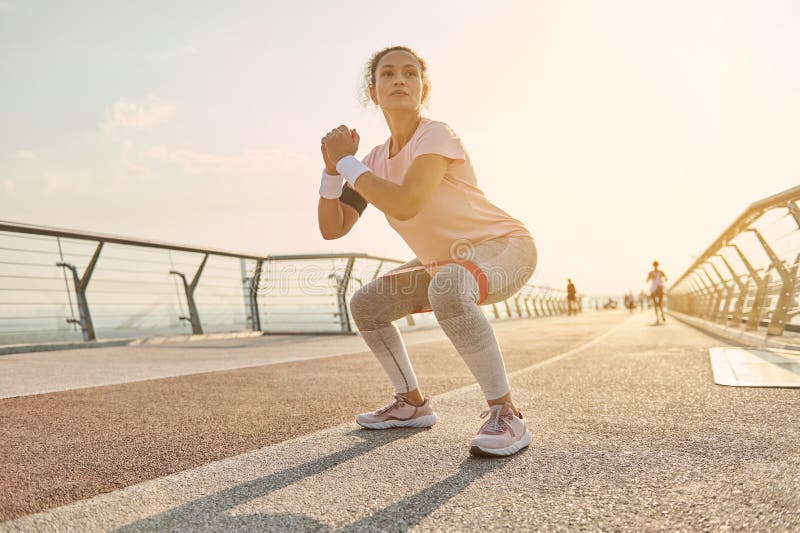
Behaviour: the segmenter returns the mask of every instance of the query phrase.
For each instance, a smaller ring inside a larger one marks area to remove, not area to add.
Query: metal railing
[[[705,319],[709,321],[750,331],[758,331],[760,326],[766,326],[766,336],[782,336],[785,330],[800,331],[798,300],[798,268],[800,264],[800,210],[797,204],[800,199],[800,185],[752,204],[708,247],[673,285],[668,294],[670,309]]]
[[[360,253],[340,254],[276,255],[264,256],[26,224],[0,221],[0,345],[44,342],[180,335],[252,330],[266,334],[289,333],[354,333],[348,301],[355,290],[403,262],[398,260]],[[566,312],[566,292],[530,282],[509,300],[481,308],[490,319],[559,315]],[[405,327],[436,322],[432,312],[407,317]]]

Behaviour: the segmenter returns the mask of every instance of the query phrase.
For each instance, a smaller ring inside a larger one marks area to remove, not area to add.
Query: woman
[[[522,415],[513,403],[500,349],[491,326],[478,305],[502,301],[515,294],[532,275],[538,258],[534,241],[524,225],[488,201],[477,185],[471,162],[458,136],[445,124],[421,116],[420,108],[428,99],[430,88],[425,61],[409,48],[398,46],[376,52],[365,68],[365,94],[382,110],[391,134],[387,142],[374,148],[361,162],[354,157],[360,140],[356,131],[341,125],[322,138],[322,153],[325,164],[321,185],[318,212],[320,231],[325,239],[336,239],[349,232],[368,203],[377,207],[418,257],[356,291],[351,300],[351,312],[360,333],[389,376],[395,391],[395,401],[375,411],[358,415],[355,421],[364,428],[430,427],[438,418],[419,388],[406,348],[393,321],[419,310],[432,309],[440,325],[478,381],[489,407],[480,417],[488,417],[469,446],[472,455],[508,456],[529,445],[531,437]]]

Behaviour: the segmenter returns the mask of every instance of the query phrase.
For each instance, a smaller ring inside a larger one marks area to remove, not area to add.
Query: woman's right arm
[[[331,240],[340,238],[348,233],[360,216],[360,212],[353,207],[343,202],[338,198],[331,199],[320,196],[318,207],[318,222],[321,235],[326,240]],[[338,174],[335,166],[328,157],[323,144],[321,148],[326,173],[332,176]],[[357,141],[360,140],[354,130],[352,134]],[[350,196],[343,188],[342,193]],[[362,211],[365,206],[360,206]]]
[[[354,208],[339,201],[339,199],[329,199],[320,197],[318,208],[318,219],[320,232],[323,238],[327,240],[337,239],[347,234],[359,218],[359,214]]]

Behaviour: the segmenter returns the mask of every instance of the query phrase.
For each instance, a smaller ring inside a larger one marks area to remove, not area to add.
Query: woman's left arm
[[[424,154],[415,158],[408,170],[401,185],[392,182],[381,178],[370,172],[365,173],[358,177],[355,188],[367,201],[385,213],[399,220],[407,220],[417,215],[429,201],[442,180],[444,176],[451,159],[438,154]]]
[[[407,220],[416,216],[428,202],[441,182],[452,159],[439,154],[430,153],[417,156],[412,162],[405,175],[403,182],[399,185],[375,175],[371,172],[364,172],[355,178],[354,189],[368,202],[391,217],[401,220]],[[357,144],[347,126],[343,125],[328,133],[322,140],[323,145],[329,158],[337,163],[346,156],[354,156],[357,149]]]

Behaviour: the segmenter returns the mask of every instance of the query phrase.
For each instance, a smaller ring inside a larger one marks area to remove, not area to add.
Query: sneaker
[[[356,418],[356,422],[362,427],[370,429],[384,429],[398,427],[413,427],[422,428],[429,427],[435,424],[438,417],[433,411],[427,397],[421,406],[411,405],[401,394],[395,394],[395,401],[373,412],[359,414]]]
[[[531,440],[531,435],[527,428],[521,412],[515,417],[510,404],[492,406],[481,413],[480,417],[484,418],[488,415],[489,419],[482,425],[474,439],[470,442],[470,451],[471,455],[496,457],[513,455],[530,444]]]

